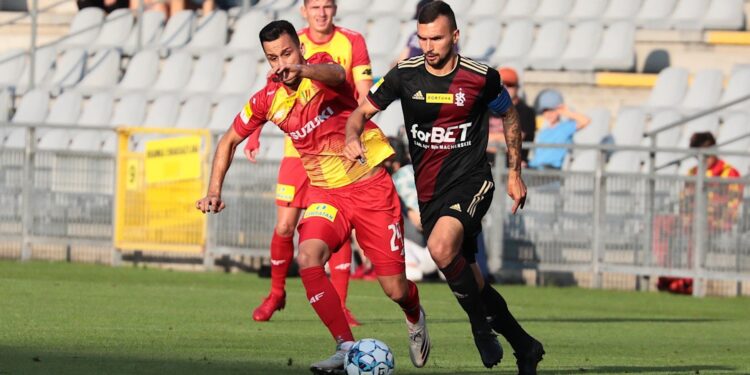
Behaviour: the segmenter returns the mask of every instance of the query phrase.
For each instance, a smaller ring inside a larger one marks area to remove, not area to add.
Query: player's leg
[[[536,369],[538,364],[542,359],[545,352],[542,344],[527,333],[516,320],[509,310],[506,302],[500,293],[489,284],[484,284],[484,278],[478,265],[474,262],[471,266],[477,280],[483,284],[481,297],[488,314],[487,319],[494,330],[505,337],[514,349],[514,354],[517,360],[517,366],[521,375],[531,375],[536,374]]]
[[[280,164],[276,192],[277,217],[271,244],[271,292],[261,305],[253,311],[253,319],[257,321],[269,321],[275,311],[283,309],[285,305],[285,280],[294,255],[294,245],[293,241],[294,233],[301,210],[307,205],[306,198],[307,189],[309,182],[299,158],[283,158]]]
[[[399,200],[390,177],[384,171],[363,182],[349,196],[349,205],[352,210],[352,223],[356,231],[358,243],[372,262],[375,273],[386,295],[393,301],[397,303],[404,312],[410,340],[410,356],[414,365],[418,367],[424,366],[429,356],[431,345],[427,330],[424,311],[420,303],[418,289],[415,283],[406,279],[403,240],[403,224]]]
[[[348,241],[351,228],[348,220],[335,202],[317,199],[311,195],[311,203],[298,227],[300,239],[299,252],[297,259],[300,269],[300,274],[309,302],[322,322],[326,325],[331,335],[337,343],[336,352],[329,358],[311,365],[311,370],[316,373],[329,373],[342,370],[346,352],[353,344],[354,338],[343,311],[340,299],[333,285],[326,275],[324,268],[325,263],[330,259],[331,249],[338,249],[344,242]]]
[[[489,209],[493,191],[494,191],[490,176],[483,178],[476,178],[469,182],[464,194],[459,194],[457,204],[451,201],[448,209],[443,208],[441,212],[458,220],[464,229],[461,250],[461,254],[470,266],[475,281],[480,291],[480,298],[486,313],[485,319],[496,333],[502,334],[510,343],[514,350],[520,375],[536,374],[536,367],[544,352],[541,344],[526,333],[509,311],[506,302],[498,292],[490,285],[485,285],[485,279],[476,261],[476,257],[478,250],[477,236],[481,235],[481,220]],[[449,207],[461,208],[455,210]]]
[[[329,262],[330,278],[341,300],[342,307],[344,310],[347,320],[351,326],[359,326],[361,325],[346,306],[346,302],[348,294],[349,283],[351,276],[351,266],[352,252],[351,241],[345,241],[343,245],[335,252],[331,256]]]
[[[285,284],[286,276],[294,255],[294,246],[293,242],[294,230],[300,214],[300,209],[295,207],[289,207],[277,206],[277,220],[271,242],[271,289],[270,293],[258,307],[253,312],[253,319],[256,321],[269,321],[275,311],[284,309],[286,296],[285,289]]]
[[[491,368],[502,360],[502,349],[486,319],[487,314],[481,298],[481,290],[471,266],[461,252],[461,248],[464,236],[463,224],[457,218],[450,216],[441,216],[430,229],[427,246],[433,259],[446,278],[448,284],[457,300],[468,316],[470,321],[473,335],[483,363],[486,367]]]

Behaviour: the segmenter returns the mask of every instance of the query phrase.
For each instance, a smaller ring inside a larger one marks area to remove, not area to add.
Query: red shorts
[[[286,207],[294,207],[302,209],[307,208],[307,193],[310,182],[306,172],[301,162],[300,158],[294,157],[284,157],[281,162],[277,180],[276,195],[276,202],[277,206]]]
[[[331,189],[322,189],[311,185],[308,191],[308,207],[298,227],[299,243],[309,239],[318,239],[324,241],[330,249],[338,249],[344,242],[349,240],[352,229],[356,231],[357,241],[367,257],[372,261],[376,274],[380,276],[396,275],[404,272],[403,222],[400,207],[400,202],[390,176],[383,169],[368,179],[343,187]]]

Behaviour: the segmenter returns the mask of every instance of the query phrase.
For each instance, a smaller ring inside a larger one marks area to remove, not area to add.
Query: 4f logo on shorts
[[[303,218],[320,217],[328,220],[333,223],[337,215],[338,209],[334,207],[329,204],[321,203],[313,203],[307,208]]]

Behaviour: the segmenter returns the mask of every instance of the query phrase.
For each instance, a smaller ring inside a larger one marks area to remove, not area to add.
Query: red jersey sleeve
[[[371,63],[366,45],[364,38],[361,34],[352,34],[350,38],[352,45],[352,67],[364,66],[365,65],[370,67]]]
[[[267,87],[253,95],[243,108],[234,119],[233,126],[234,130],[242,137],[250,137],[248,144],[253,141],[257,144],[260,133],[259,129],[267,122],[266,115],[268,109],[266,101],[268,96],[266,95]]]
[[[331,63],[335,63],[331,55],[326,52],[319,52],[314,54],[307,59],[307,63],[310,64],[318,64]]]

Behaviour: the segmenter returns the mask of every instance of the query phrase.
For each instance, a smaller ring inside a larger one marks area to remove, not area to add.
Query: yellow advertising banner
[[[149,184],[180,181],[199,178],[201,171],[201,157],[200,153],[201,145],[201,137],[195,136],[188,136],[186,137],[170,138],[148,141],[146,145],[145,165],[146,183]]]
[[[206,217],[195,208],[195,201],[206,191],[208,154],[211,149],[210,133],[204,130],[124,128],[119,131],[118,164],[118,175],[115,234],[115,247],[122,250],[163,251],[199,253],[204,250],[206,238]],[[133,140],[144,137],[152,139],[142,148],[137,147]]]

